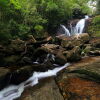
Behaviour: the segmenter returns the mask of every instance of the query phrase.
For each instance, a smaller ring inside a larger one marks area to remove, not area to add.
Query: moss
[[[94,80],[98,82],[100,82],[100,75],[98,73],[94,72],[84,69],[77,69],[79,70],[75,70],[70,73],[77,73],[81,75],[82,74],[83,76],[83,74],[87,76],[88,79],[90,79]],[[80,77],[81,77],[81,76],[80,75]]]
[[[90,35],[98,37],[100,37],[100,15],[96,16],[92,19],[91,25],[88,27],[88,33],[90,33]]]

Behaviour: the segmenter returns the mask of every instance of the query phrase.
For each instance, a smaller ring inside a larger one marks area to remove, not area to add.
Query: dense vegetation
[[[42,36],[45,32],[49,32],[50,34],[54,34],[56,31],[56,29],[60,23],[67,23],[68,20],[73,18],[78,15],[90,13],[91,12],[88,6],[87,7],[87,2],[90,0],[0,0],[0,42],[8,42],[6,41],[13,38],[17,38],[19,37],[23,39],[24,39],[28,36],[27,35],[31,34],[35,36]],[[80,18],[82,16],[78,17]],[[99,5],[98,8],[99,10]]]
[[[92,33],[89,35],[100,37],[100,15],[96,16],[92,19],[91,25],[89,25],[88,29],[88,33]]]

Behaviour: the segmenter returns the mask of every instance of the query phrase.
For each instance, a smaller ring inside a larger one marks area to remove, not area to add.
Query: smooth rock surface
[[[78,62],[73,64],[67,68],[64,72],[65,73],[62,73],[58,76],[56,80],[60,89],[62,92],[62,94],[65,100],[100,100],[100,57],[89,57],[85,58]]]
[[[60,92],[57,85],[56,84],[53,78],[47,78],[49,79],[45,79],[41,81],[40,82],[39,84],[33,87],[30,87],[25,90],[20,98],[16,100],[64,100],[61,94],[60,93]]]

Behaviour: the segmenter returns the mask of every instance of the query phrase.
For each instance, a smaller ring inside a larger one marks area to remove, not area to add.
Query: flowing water
[[[59,67],[52,69],[54,70],[49,70],[45,72],[34,72],[33,74],[29,79],[22,83],[16,86],[17,85],[12,85],[8,87],[7,87],[1,91],[0,92],[0,100],[13,100],[21,96],[22,93],[26,87],[33,86],[39,83],[39,80],[47,77],[56,76],[58,72],[64,69],[65,68],[71,64],[67,63],[63,66]]]
[[[85,18],[78,21],[75,27],[73,27],[70,23],[70,29],[72,31],[68,31],[70,30],[64,26],[65,25],[60,25],[61,27],[64,31],[64,35],[69,36],[76,34],[82,34],[85,26],[85,23],[86,19],[90,18],[87,16],[85,16]]]
[[[64,25],[60,25],[62,28],[62,30],[63,28],[65,33],[64,34],[68,36],[70,36],[71,35],[69,31]]]

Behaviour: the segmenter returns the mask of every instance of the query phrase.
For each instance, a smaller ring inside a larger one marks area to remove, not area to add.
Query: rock
[[[70,100],[68,99],[73,100],[99,100],[100,96],[100,57],[89,57],[91,58],[87,57],[89,58],[85,58],[78,62],[74,64],[73,64],[67,68],[67,69],[63,71],[65,72],[58,74],[60,75],[56,78],[56,82],[57,82],[59,87],[62,92],[62,94],[64,98],[64,100]]]
[[[77,46],[75,47],[71,50],[63,52],[63,55],[66,57],[67,61],[72,62],[79,61],[81,58],[80,52],[80,48]]]
[[[19,66],[14,67],[13,65],[13,67],[9,67],[9,68],[11,71],[11,73],[10,73],[12,77],[11,76],[10,83],[13,84],[18,84],[26,80],[31,76],[33,76],[31,75],[35,72],[44,72],[51,69],[54,69],[56,67],[50,62],[48,61],[42,64],[33,64],[29,66],[30,65],[26,65],[25,67],[25,65],[21,67]]]
[[[28,57],[22,57],[20,61],[17,63],[22,66],[28,65],[32,65],[33,63],[32,59]]]
[[[64,37],[66,36],[62,37],[58,37],[58,40],[61,41],[61,46],[66,48],[67,49],[71,49],[75,47],[76,46],[80,46],[89,41],[89,35],[87,33],[83,33],[79,35],[75,35],[71,37]]]
[[[12,66],[14,67],[9,67],[9,68],[11,71],[11,73],[10,73],[12,77],[11,76],[10,84],[18,84],[26,80],[32,75],[33,71],[33,70],[32,66],[24,66],[22,67],[18,66],[16,67]]]
[[[100,56],[100,50],[93,50],[95,51],[90,51],[89,54],[90,55],[96,56]]]
[[[92,38],[89,43],[94,47],[99,48],[100,48],[100,37],[95,37],[97,38]]]
[[[60,92],[57,85],[56,84],[53,78],[48,78],[50,79],[46,79],[42,81],[41,80],[39,84],[33,87],[27,88],[19,99],[16,100],[64,100],[61,94],[60,93]]]
[[[10,70],[6,68],[0,67],[0,91],[2,89],[9,84],[10,80]]]
[[[38,48],[34,54],[34,58],[37,57],[37,59],[42,57],[41,61],[42,59],[43,61],[42,62],[45,60],[43,59],[47,59],[48,54],[52,56],[51,57],[54,63],[61,64],[61,65],[66,63],[67,59],[64,57],[63,52],[65,49],[59,46],[60,45],[50,44],[46,44],[44,45],[40,48]]]
[[[57,49],[59,49],[59,45],[51,44],[44,44],[42,47],[42,49],[44,49],[51,53],[52,53]]]
[[[14,65],[18,63],[17,62],[20,58],[20,56],[18,55],[12,55],[10,56],[4,57],[4,61],[6,66]]]
[[[90,79],[100,82],[100,57],[87,57],[89,58],[85,58],[81,61],[75,64],[74,64],[68,68],[68,71],[73,73],[77,73],[80,74],[80,78],[82,74],[83,76],[83,74],[87,76],[83,78],[87,78]]]
[[[68,99],[73,100],[99,100],[100,96],[100,84],[95,82],[83,79],[76,77],[68,76],[70,77],[68,77],[62,81],[58,83],[60,84],[59,85],[61,89],[62,92],[63,90],[63,96],[65,99],[66,100],[70,100]]]
[[[32,36],[34,35],[28,35],[27,45],[28,44],[35,43],[36,41],[36,39]]]
[[[16,52],[19,53],[24,51],[25,49],[25,42],[19,39],[19,38],[15,40],[10,41],[12,42],[11,43],[8,47],[8,49],[9,47],[12,52]]]
[[[89,54],[89,52],[94,49],[91,45],[92,44],[84,44],[84,46],[82,47],[84,47],[82,51],[81,50],[81,55],[84,56],[90,55]]]

